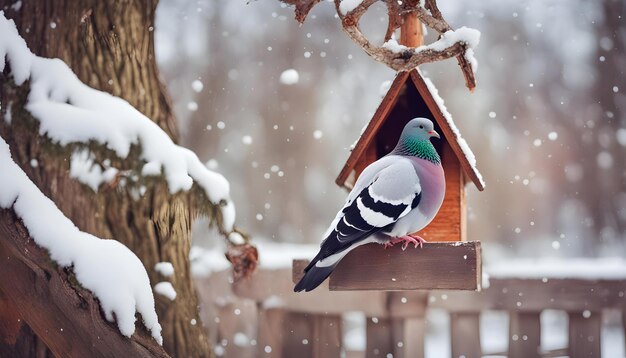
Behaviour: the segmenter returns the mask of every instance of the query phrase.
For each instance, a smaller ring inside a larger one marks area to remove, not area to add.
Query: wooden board
[[[514,312],[510,313],[509,332],[509,339],[508,358],[538,358],[541,356],[540,351],[540,339],[541,335],[540,312]]]
[[[450,316],[451,351],[453,357],[481,357],[482,355],[480,336],[480,312],[474,312],[468,313],[464,312],[452,312]]]
[[[385,292],[373,292],[368,294],[366,300],[361,292],[329,292],[327,280],[315,290],[307,293],[297,293],[293,292],[295,273],[298,280],[302,271],[308,262],[307,260],[294,260],[295,265],[292,269],[288,268],[284,269],[268,270],[259,269],[248,278],[234,283],[232,287],[234,292],[238,297],[251,299],[255,301],[265,303],[269,305],[278,304],[285,310],[296,312],[304,312],[326,314],[341,314],[346,311],[360,311],[373,316],[382,316],[386,314],[387,308],[387,298]]]
[[[569,353],[570,357],[600,357],[601,353],[601,347],[600,340],[602,336],[602,311],[596,311],[594,312],[574,312],[569,312]]]
[[[537,312],[547,309],[570,311],[590,310],[595,311],[611,308],[621,309],[626,306],[626,295],[623,294],[625,285],[625,280],[593,280],[571,279],[550,279],[546,280],[538,279],[499,279],[491,278],[489,290],[487,290],[485,303],[488,309],[516,311]]]
[[[343,258],[329,278],[329,290],[334,291],[368,290],[383,291],[447,289],[452,290],[480,290],[481,278],[481,251],[480,242],[432,243],[426,243],[423,248],[416,248],[410,247],[404,252],[399,245],[385,250],[380,244],[369,244],[356,248]],[[294,280],[302,276],[301,262],[294,267]]]

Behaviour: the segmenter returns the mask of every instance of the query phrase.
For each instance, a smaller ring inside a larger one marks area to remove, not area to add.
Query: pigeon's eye
[[[420,125],[419,128],[422,129],[425,127],[422,125]]]

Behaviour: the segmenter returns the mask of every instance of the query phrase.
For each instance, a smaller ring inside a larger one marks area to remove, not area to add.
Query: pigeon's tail
[[[312,290],[319,286],[332,272],[344,256],[353,249],[361,245],[361,243],[347,247],[343,250],[329,256],[322,258],[321,251],[304,270],[305,276],[298,282],[294,288],[294,292],[306,291],[307,292]]]
[[[323,281],[327,279],[339,262],[335,262],[334,264],[327,266],[310,265],[309,269],[305,273],[301,280],[298,282],[294,288],[294,292],[298,292],[305,291],[307,292],[312,290],[319,286]]]

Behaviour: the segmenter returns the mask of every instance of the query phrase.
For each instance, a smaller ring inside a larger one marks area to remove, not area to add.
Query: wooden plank
[[[363,351],[354,351],[348,350],[350,351],[345,351],[345,358],[364,358],[365,356],[365,352]]]
[[[417,88],[441,129],[446,140],[451,146],[454,153],[459,160],[464,172],[473,182],[480,191],[485,190],[473,166],[469,162],[468,158],[466,158],[453,130],[444,116],[424,80],[415,69],[409,73],[412,81]]]
[[[224,350],[224,357],[251,358],[256,357],[256,348],[246,342],[235,343],[237,334],[244,334],[251,339],[256,335],[252,324],[257,322],[258,316],[256,306],[253,302],[241,300],[237,300],[223,305],[218,305],[216,314],[219,320],[215,328],[217,332],[215,341],[219,344],[226,343],[222,346]]]
[[[400,318],[391,318],[392,332],[392,344],[394,352],[393,355],[394,358],[423,358],[425,353],[424,349],[425,335],[426,331],[425,326],[425,316],[420,317]]]
[[[283,332],[284,337],[283,346],[283,356],[287,357],[310,358],[314,357],[315,345],[314,339],[315,335],[314,330],[314,323],[316,315],[294,312],[288,312],[283,323],[284,327]]]
[[[389,317],[394,318],[423,317],[426,315],[426,311],[428,304],[428,299],[429,295],[428,291],[393,291],[387,293],[388,297],[388,305]]]
[[[601,322],[602,316],[600,311],[592,312],[588,311],[582,312],[569,312],[569,355],[572,357],[601,357]]]
[[[451,349],[453,357],[480,358],[482,354],[480,339],[480,312],[456,312],[450,314],[451,334]]]
[[[392,331],[392,343],[394,350],[393,358],[424,357],[425,321],[426,310],[428,303],[428,291],[398,291],[388,293],[388,297],[389,317],[391,317]]]
[[[404,251],[398,245],[385,250],[380,244],[369,244],[359,247],[348,254],[338,265],[330,277],[330,291],[353,290],[420,290],[439,289],[476,290],[480,289],[481,277],[480,242],[456,242],[454,243],[427,243],[421,248],[410,248]]]
[[[509,333],[509,358],[540,358],[540,312],[510,312]]]
[[[409,72],[399,72],[394,79],[390,88],[378,107],[374,115],[363,133],[357,142],[339,175],[336,180],[336,184],[342,187],[361,156],[374,138],[384,120],[396,102],[401,89],[409,76]]]
[[[240,280],[232,285],[233,291],[237,296],[272,306],[278,304],[286,310],[297,312],[339,314],[351,310],[360,311],[373,316],[385,316],[387,309],[387,300],[385,292],[329,292],[327,280],[314,291],[303,293],[293,293],[294,283],[299,279],[298,275],[302,275],[302,270],[306,265],[308,261],[300,260],[294,260],[294,269],[287,269],[267,270],[260,269],[253,273],[249,279]]]
[[[340,315],[328,315],[318,314],[313,317],[314,330],[313,328],[313,357],[318,358],[337,358],[341,356],[342,340],[342,320]]]
[[[491,287],[487,289],[483,288],[480,292],[472,291],[433,291],[429,293],[428,304],[428,308],[442,309],[452,313],[458,312],[465,313],[477,313],[489,309],[486,298],[485,299],[486,294],[491,292]]]
[[[626,298],[623,292],[626,285],[626,280],[593,280],[571,279],[503,279],[491,277],[490,282],[490,288],[486,292],[486,308],[498,310],[537,312],[546,309],[552,309],[570,311],[582,311],[586,310],[597,311],[607,308],[621,309],[626,303]]]
[[[441,153],[442,163],[445,174],[446,190],[443,203],[437,215],[429,225],[417,234],[430,242],[443,242],[462,241],[467,238],[462,235],[462,223],[463,219],[461,211],[461,205],[463,189],[462,174],[460,164],[449,144],[443,143]]]
[[[376,358],[387,357],[388,354],[393,354],[395,350],[392,341],[392,322],[390,318],[371,317],[367,317],[366,328],[366,349],[365,356],[368,358]]]
[[[285,320],[286,312],[281,309],[265,309],[259,306],[258,310],[257,353],[258,357],[270,356],[274,358],[279,358],[283,357],[283,350],[285,333],[283,329],[283,323]]]
[[[1,209],[0,214],[0,265],[0,289],[14,305],[23,319],[57,357],[112,357],[168,357],[168,355],[144,329],[137,329],[131,339],[121,335],[116,324],[106,321],[101,312],[99,303],[91,292],[71,283],[67,271],[56,266],[50,259],[47,251],[36,245],[21,222],[12,210]]]

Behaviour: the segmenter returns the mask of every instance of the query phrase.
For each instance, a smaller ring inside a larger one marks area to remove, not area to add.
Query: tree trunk
[[[97,193],[69,177],[69,159],[72,149],[56,146],[38,135],[38,124],[23,108],[26,101],[27,85],[15,87],[6,72],[0,78],[0,100],[3,116],[9,109],[13,118],[11,125],[0,120],[0,135],[9,143],[13,158],[40,189],[82,230],[104,238],[116,239],[130,248],[144,263],[153,285],[161,281],[171,281],[178,295],[174,301],[155,294],[157,312],[163,329],[164,347],[170,355],[180,357],[210,356],[211,352],[206,333],[200,322],[197,297],[191,276],[188,255],[190,247],[192,210],[190,206],[191,196],[187,193],[171,195],[164,181],[151,181],[144,195],[138,197],[132,186],[118,187],[103,185]],[[90,86],[122,97],[155,122],[177,141],[177,131],[169,100],[160,81],[154,54],[153,30],[156,0],[136,1],[111,1],[83,0],[79,1],[23,0],[20,8],[12,7],[14,0],[0,0],[0,9],[4,9],[6,16],[13,19],[32,52],[40,56],[60,58],[68,64],[81,80]],[[136,151],[125,161],[116,158],[107,149],[89,145],[98,160],[108,159],[122,168],[136,168],[140,165]],[[167,260],[174,265],[175,274],[168,278],[160,276],[154,269],[154,264]],[[30,165],[32,159],[36,159],[39,165]]]

